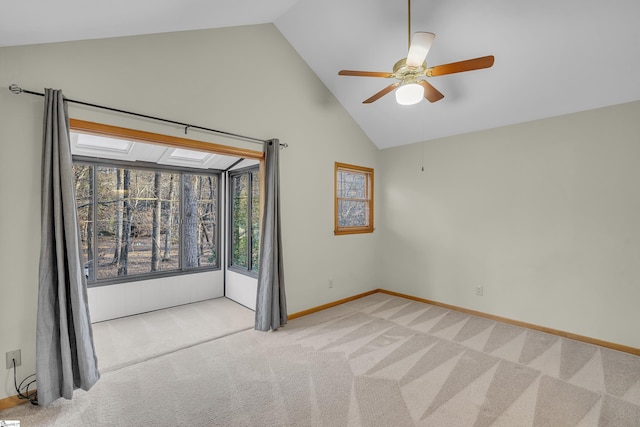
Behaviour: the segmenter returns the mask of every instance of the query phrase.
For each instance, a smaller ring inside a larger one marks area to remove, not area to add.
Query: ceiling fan
[[[393,68],[393,72],[380,72],[345,70],[341,70],[338,74],[342,76],[358,76],[371,77],[394,78],[398,80],[362,102],[368,104],[395,90],[397,102],[402,105],[410,105],[418,103],[423,97],[432,103],[444,98],[444,95],[422,77],[432,77],[445,75],[486,68],[490,68],[494,62],[494,55],[487,56],[431,67],[427,67],[425,59],[436,35],[429,32],[416,32],[411,38],[411,0],[408,0],[408,19],[409,47],[407,57],[397,61]]]

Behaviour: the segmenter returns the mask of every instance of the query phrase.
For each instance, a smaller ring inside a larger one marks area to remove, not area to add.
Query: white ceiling
[[[388,79],[337,76],[339,69],[391,71],[394,63],[407,55],[407,2],[403,0],[242,0],[120,0],[100,1],[72,0],[2,0],[0,22],[0,46],[27,44],[242,25],[273,22],[374,143],[384,148],[622,103],[640,100],[640,24],[640,0],[539,0],[534,2],[521,0],[412,0],[412,30],[434,32],[436,38],[427,58],[429,66],[489,55],[495,55],[494,68],[432,78],[428,80],[446,96],[434,105],[425,101],[413,106],[399,106],[391,93],[371,105],[362,105],[362,101],[391,83]]]

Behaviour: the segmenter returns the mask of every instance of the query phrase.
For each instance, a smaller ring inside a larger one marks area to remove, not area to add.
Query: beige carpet
[[[244,331],[105,373],[91,392],[76,392],[74,401],[59,401],[44,409],[24,405],[1,413],[0,418],[22,420],[22,426],[409,426],[640,426],[640,358],[630,355],[382,294],[376,294],[293,321],[275,333]]]
[[[209,300],[97,323],[93,323],[94,342],[99,360],[100,373],[104,373],[184,348],[244,330],[253,328],[255,316],[253,311],[227,298],[217,298]]]

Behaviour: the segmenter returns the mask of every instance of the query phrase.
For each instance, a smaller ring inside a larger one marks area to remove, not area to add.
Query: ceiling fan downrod
[[[411,45],[411,38],[412,40],[411,33],[411,0],[408,0],[408,45],[408,50],[410,49]]]

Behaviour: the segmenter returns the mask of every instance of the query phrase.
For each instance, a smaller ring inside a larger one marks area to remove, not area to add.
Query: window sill
[[[257,279],[259,273],[255,272],[241,269],[242,268],[232,267],[234,266],[229,266],[227,270],[238,274]]]
[[[334,230],[334,235],[341,235],[358,234],[373,233],[375,229],[367,227],[367,228],[342,229]]]
[[[213,266],[214,267],[206,267],[194,268],[186,270],[161,272],[127,276],[118,276],[110,278],[105,278],[95,281],[87,282],[87,288],[97,287],[111,285],[142,281],[160,279],[170,277],[211,272],[221,270],[221,268]]]

